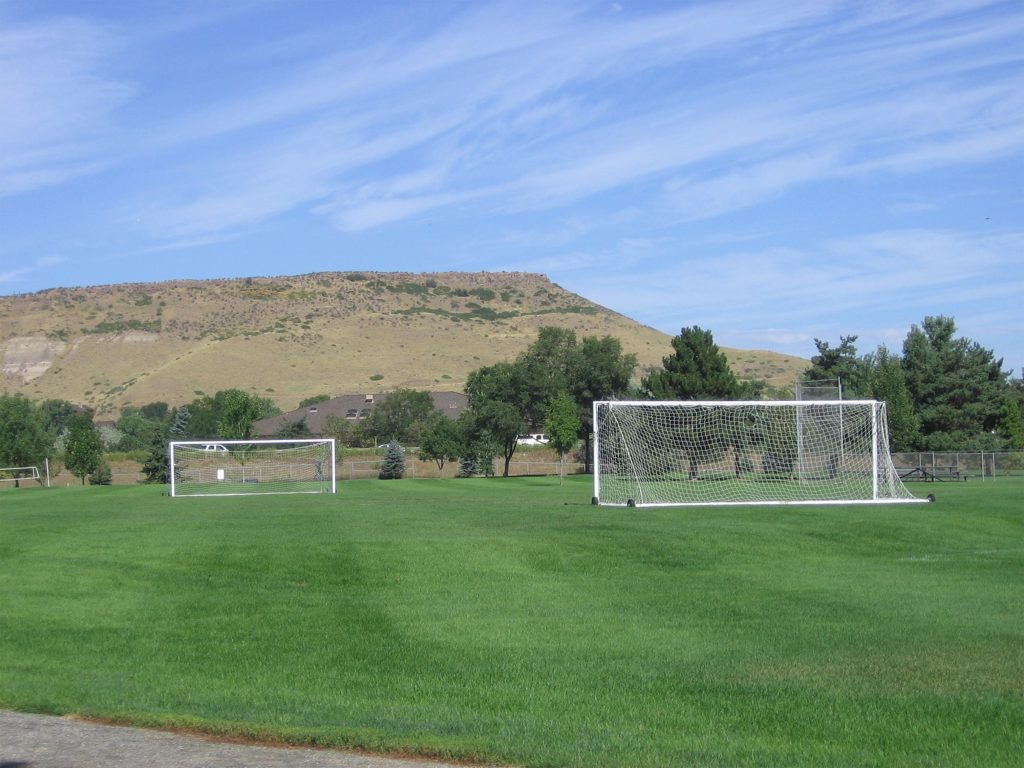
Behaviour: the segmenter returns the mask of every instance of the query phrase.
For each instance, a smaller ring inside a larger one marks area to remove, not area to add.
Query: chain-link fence
[[[337,476],[339,480],[362,479],[373,479],[378,477],[381,465],[381,459],[345,459],[338,465]],[[458,462],[447,462],[443,469],[439,470],[436,463],[412,459],[406,456],[404,478],[423,478],[456,477],[459,466]],[[559,475],[559,461],[543,460],[513,460],[509,467],[509,476]],[[585,469],[583,463],[567,460],[565,466],[566,475],[583,473]],[[494,461],[493,473],[496,477],[502,475],[504,464],[503,459],[499,458]]]
[[[950,477],[958,479],[965,479],[971,477],[982,479],[1004,476],[1024,476],[1024,451],[1005,451],[999,452],[975,451],[973,452],[911,452],[892,454],[893,463],[907,479],[928,478],[944,479]]]
[[[893,463],[905,480],[924,479],[984,479],[1011,476],[1024,477],[1024,451],[980,452],[909,452],[892,454]],[[539,456],[515,456],[510,466],[510,476],[558,475],[559,463],[544,452]],[[378,477],[382,457],[354,457],[340,462],[337,468],[337,480],[362,479],[373,479]],[[455,477],[459,462],[449,462],[440,471],[434,462],[421,461],[407,455],[405,477],[411,478]],[[145,478],[138,463],[129,461],[119,461],[112,465],[114,484],[120,485],[141,483]],[[81,483],[58,464],[50,467],[54,485],[61,486]],[[565,469],[566,475],[583,473],[587,470],[575,455],[566,461]],[[494,461],[494,474],[501,476],[504,462],[499,458]]]

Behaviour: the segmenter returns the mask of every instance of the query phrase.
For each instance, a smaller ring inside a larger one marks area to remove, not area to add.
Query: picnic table
[[[918,466],[914,467],[897,467],[896,470],[901,480],[932,482],[959,481],[967,481],[968,475],[964,473],[956,466]]]

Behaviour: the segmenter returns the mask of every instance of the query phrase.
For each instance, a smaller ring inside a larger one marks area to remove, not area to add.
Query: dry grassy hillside
[[[175,405],[234,386],[272,399],[284,410],[293,409],[302,398],[318,394],[377,393],[404,387],[431,390],[460,390],[468,373],[481,366],[513,358],[534,340],[543,324],[571,328],[579,335],[612,335],[639,358],[641,369],[658,365],[670,349],[670,337],[570,293],[540,275],[525,273],[319,273],[292,277],[174,282],[52,289],[22,296],[0,297],[0,359],[3,365],[2,390],[22,393],[34,399],[61,398],[93,407],[100,416],[114,416],[123,405],[140,405],[161,400]],[[790,384],[808,362],[774,353],[724,349],[738,376],[764,378],[775,384]]]

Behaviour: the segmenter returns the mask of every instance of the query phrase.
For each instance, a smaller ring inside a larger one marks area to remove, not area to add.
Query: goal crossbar
[[[227,496],[265,494],[336,493],[336,456],[334,439],[218,440],[171,441],[168,446],[169,476],[172,496]]]
[[[832,504],[863,504],[928,501],[914,496],[904,486],[890,459],[885,403],[871,400],[819,400],[811,401],[599,401],[594,403],[594,500],[596,504],[634,506]]]

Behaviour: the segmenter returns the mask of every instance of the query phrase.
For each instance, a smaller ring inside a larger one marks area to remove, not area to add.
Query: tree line
[[[0,394],[0,466],[38,466],[48,459],[61,457],[66,468],[83,483],[108,484],[111,480],[111,471],[104,454],[109,451],[148,452],[143,469],[151,480],[163,482],[166,478],[167,441],[210,438],[245,439],[252,437],[252,427],[256,420],[281,413],[271,400],[234,389],[220,391],[212,396],[199,396],[188,404],[173,410],[166,402],[154,402],[140,407],[128,406],[123,408],[114,428],[115,440],[105,440],[103,432],[95,423],[93,411],[60,399],[50,399],[37,404],[20,394]]]
[[[413,407],[416,392],[394,392],[391,407],[372,412],[365,427],[391,441],[420,445],[420,456],[438,461],[474,462],[486,468],[498,456],[506,476],[521,434],[541,428],[559,441],[555,448],[562,457],[579,442],[583,442],[582,459],[589,462],[593,401],[609,399],[694,400],[727,400],[792,399],[795,395],[793,388],[772,388],[762,380],[741,380],[735,375],[709,329],[685,327],[671,340],[671,351],[658,366],[635,379],[637,357],[623,352],[620,342],[611,336],[577,338],[572,330],[544,326],[528,349],[513,360],[479,368],[469,375],[465,386],[469,407],[456,424],[432,411],[427,393],[420,393],[419,407]],[[909,330],[900,355],[882,347],[870,354],[858,355],[855,335],[842,337],[837,347],[815,338],[817,351],[801,378],[804,383],[828,380],[841,386],[843,399],[867,398],[887,401],[892,451],[1024,450],[1024,379],[1012,379],[992,351],[970,339],[957,336],[954,318],[931,315]]]
[[[841,336],[838,347],[816,338],[817,353],[803,379],[808,380],[840,380],[844,398],[871,398],[887,402],[891,445],[893,451],[1024,450],[1024,379],[1011,379],[1011,372],[1003,369],[1003,361],[976,341],[958,335],[953,317],[928,315],[920,325],[912,325],[898,354],[881,345],[872,353],[859,355],[856,346],[857,335]]]
[[[359,422],[333,416],[327,419],[323,436],[335,438],[340,446],[394,444],[418,446],[421,458],[439,463],[459,462],[460,474],[488,473],[497,458],[506,476],[522,435],[539,429],[547,433],[561,458],[582,442],[584,462],[589,462],[593,401],[607,399],[728,400],[794,397],[792,390],[773,389],[761,380],[741,380],[734,374],[710,331],[694,325],[675,336],[661,366],[636,375],[637,359],[612,336],[578,338],[573,330],[550,326],[541,328],[535,341],[513,360],[480,367],[469,374],[464,388],[470,406],[454,421],[435,409],[429,393],[410,389],[393,390]],[[801,379],[805,382],[826,380],[840,382],[844,399],[869,398],[887,401],[893,451],[928,451],[1024,449],[1024,379],[1012,379],[992,351],[972,340],[957,336],[954,318],[932,315],[910,329],[899,354],[883,346],[868,354],[858,354],[855,335],[842,336],[837,346],[815,338],[817,352]],[[256,421],[281,412],[270,399],[230,388],[174,408],[162,401],[123,409],[117,423],[117,442],[105,444],[88,411],[61,399],[36,404],[21,395],[0,395],[0,466],[38,466],[46,457],[62,454],[66,468],[83,481],[110,482],[103,450],[148,451],[143,470],[151,481],[166,481],[168,440],[252,439]],[[302,420],[283,425],[277,437],[308,437],[309,429]],[[321,395],[302,401],[300,407],[328,399]]]
[[[1024,378],[1013,379],[993,351],[970,339],[957,335],[953,317],[928,315],[920,325],[911,325],[899,355],[880,345],[873,353],[859,355],[856,346],[857,335],[843,336],[835,347],[820,339],[814,339],[817,351],[801,378],[802,382],[835,382],[844,399],[875,399],[887,402],[892,451],[987,451],[1024,449]],[[763,380],[739,381],[709,331],[693,325],[672,339],[673,353],[663,359],[661,368],[647,372],[635,394],[638,399],[681,400],[729,400],[795,397],[794,391],[772,390]]]
[[[563,459],[581,441],[590,442],[593,401],[624,396],[630,392],[631,378],[637,364],[635,355],[623,352],[620,341],[612,336],[578,338],[573,330],[550,326],[541,328],[535,341],[515,359],[481,367],[469,374],[464,390],[468,398],[468,406],[455,421],[436,410],[428,392],[402,389],[389,393],[358,425],[340,417],[328,417],[323,436],[335,438],[340,445],[351,445],[372,435],[374,443],[417,445],[420,458],[435,461],[441,470],[448,462],[459,462],[459,475],[489,474],[497,457],[506,476],[522,435],[541,429],[550,437],[550,444]]]

